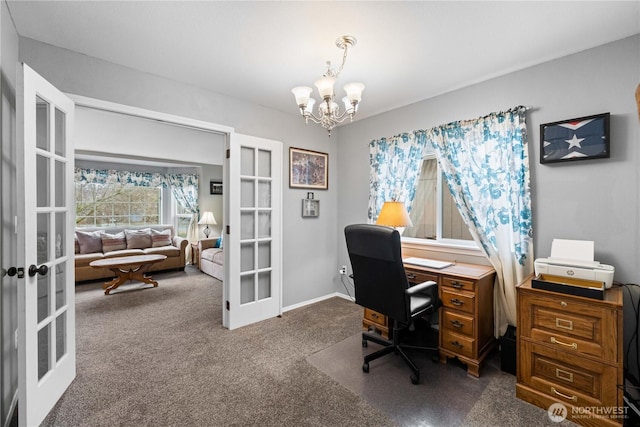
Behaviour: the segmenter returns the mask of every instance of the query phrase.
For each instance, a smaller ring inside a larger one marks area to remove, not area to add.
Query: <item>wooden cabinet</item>
[[[517,327],[518,355],[516,396],[546,410],[551,404],[559,402],[567,406],[567,417],[576,423],[589,426],[604,425],[620,425],[623,420],[605,414],[620,415],[623,407],[622,390],[618,385],[623,382],[622,288],[612,288],[606,291],[604,300],[599,300],[553,292],[532,288],[530,278],[518,287],[518,323]],[[596,416],[592,411],[599,412],[605,416]]]
[[[467,373],[478,377],[481,363],[494,347],[495,343],[493,332],[493,284],[495,277],[495,272],[492,267],[472,264],[459,263],[442,269],[434,269],[404,264],[409,284],[416,284],[431,280],[438,284],[439,299],[442,305],[439,310],[439,343],[440,361],[445,364],[450,357],[455,357],[467,365]],[[392,333],[392,325],[387,317],[370,309],[364,308],[363,326],[365,330],[375,330],[386,338],[390,338]]]

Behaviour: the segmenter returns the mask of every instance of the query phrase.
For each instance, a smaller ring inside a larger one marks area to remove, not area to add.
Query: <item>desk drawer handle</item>
[[[452,283],[451,281],[451,286],[454,288],[458,289],[462,289],[464,286],[463,284],[455,281],[453,281]]]
[[[453,305],[460,306],[461,306],[465,303],[464,302],[456,298],[451,298],[450,301]]]
[[[452,326],[456,328],[460,328],[464,326],[465,325],[461,322],[457,320],[452,320],[451,322]]]
[[[556,327],[568,330],[573,330],[573,323],[572,321],[559,318],[556,318]]]
[[[577,343],[574,343],[576,342],[570,344],[562,342],[558,340],[554,337],[551,337],[550,341],[552,342],[550,343],[558,344],[564,346],[569,347],[575,350],[578,348]]]
[[[378,319],[379,317],[378,315],[374,313],[370,313],[370,316],[375,319]]]
[[[459,348],[457,349],[462,349],[464,346],[457,341],[450,341],[450,342],[453,346]]]
[[[574,396],[569,396],[562,393],[556,390],[555,387],[551,387],[551,391],[555,394],[565,399],[573,401],[573,402],[577,402],[577,396],[573,395]]]
[[[556,369],[556,377],[559,379],[569,382],[573,383],[573,373],[557,368]]]
[[[410,274],[407,274],[407,279],[411,280],[416,278],[416,275],[412,273],[408,273]]]

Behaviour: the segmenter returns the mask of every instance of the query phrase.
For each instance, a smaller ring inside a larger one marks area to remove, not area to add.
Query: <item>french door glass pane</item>
[[[247,176],[255,176],[255,171],[254,173],[255,168],[254,149],[249,147],[241,147],[241,170],[240,174]]]
[[[264,150],[258,150],[258,176],[263,177],[271,177],[271,152]]]
[[[271,297],[271,273],[272,272],[268,271],[258,273],[258,300],[263,299]]]
[[[66,138],[66,115],[56,107],[55,112],[55,153],[60,156],[65,156],[65,152],[66,148],[65,146]]]
[[[50,236],[49,223],[50,213],[37,213],[37,247],[36,245],[37,252],[37,263],[41,264],[49,261],[50,257],[49,251],[50,245]]]
[[[67,353],[66,348],[66,317],[67,311],[63,311],[56,319],[56,361],[60,360],[61,357]]]
[[[50,334],[51,324],[47,324],[46,326],[41,329],[38,333],[38,356],[38,380],[42,379],[45,374],[50,370],[49,362],[49,358]]]
[[[67,304],[66,295],[66,282],[67,276],[66,267],[66,263],[55,264],[55,272],[56,294],[55,298],[56,300],[56,310],[60,309]]]
[[[241,240],[248,239],[253,239],[255,236],[255,225],[254,212],[241,212],[241,219],[240,217],[241,225]]]
[[[242,243],[241,246],[241,265],[240,269],[242,273],[243,272],[251,271],[255,269],[254,252],[254,243]]]
[[[44,276],[40,275],[37,276],[37,319],[38,323],[42,321],[49,316],[50,300],[50,275],[48,274]]]
[[[36,147],[49,152],[49,108],[50,106],[48,102],[37,96],[36,99]]]
[[[36,198],[38,207],[45,207],[49,206],[49,184],[50,180],[49,173],[49,159],[41,155],[37,155],[36,160]]]
[[[258,207],[271,207],[271,181],[258,181]]]
[[[258,269],[262,269],[266,268],[271,267],[271,241],[261,242],[258,245]]]
[[[243,304],[249,303],[255,301],[254,274],[249,275],[241,276],[240,281],[240,303]]]
[[[64,207],[65,205],[65,163],[59,161],[55,161],[55,207]]]
[[[254,193],[255,184],[254,180],[242,179],[240,185],[240,191],[241,207],[254,207],[255,205],[254,198],[255,200],[255,191]]]
[[[258,237],[262,238],[271,237],[271,211],[259,211],[258,214]]]

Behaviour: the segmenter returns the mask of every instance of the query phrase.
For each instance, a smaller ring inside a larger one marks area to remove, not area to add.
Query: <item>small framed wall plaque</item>
[[[217,181],[211,180],[210,183],[210,194],[213,195],[222,195],[223,193],[223,184],[221,181]]]
[[[309,199],[302,199],[302,217],[304,218],[319,217],[319,200]]]
[[[610,113],[601,114],[554,122],[540,125],[540,163],[544,164],[549,163],[604,158],[610,158],[610,142],[609,131]]]

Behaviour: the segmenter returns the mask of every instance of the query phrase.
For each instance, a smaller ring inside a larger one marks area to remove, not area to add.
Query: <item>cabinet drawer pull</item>
[[[573,330],[573,323],[572,321],[559,318],[556,318],[556,327],[568,330]]]
[[[458,289],[462,289],[464,286],[463,284],[456,281],[452,281],[454,282],[451,282],[451,286],[454,288]]]
[[[577,396],[573,395],[574,396],[569,396],[562,393],[556,390],[555,387],[551,387],[551,391],[555,394],[567,400],[574,401],[572,402],[577,402]]]
[[[456,328],[460,328],[464,326],[465,325],[461,322],[457,320],[452,320],[451,322],[452,326]]]
[[[407,275],[407,279],[411,280],[416,278],[416,275],[412,273],[408,273]]]
[[[456,298],[451,298],[450,301],[453,305],[460,306],[461,306],[465,303],[464,302]]]
[[[574,350],[577,349],[577,343],[574,343],[576,342],[570,344],[562,342],[553,337],[550,338],[551,343],[557,344],[574,349]]]
[[[457,349],[462,349],[463,347],[464,346],[457,341],[450,341],[450,342],[453,346],[459,348]]]
[[[573,383],[573,373],[557,368],[556,369],[556,377],[559,379],[569,382]]]

